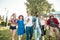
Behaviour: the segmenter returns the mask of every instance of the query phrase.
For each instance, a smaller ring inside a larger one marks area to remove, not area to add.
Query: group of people
[[[35,12],[35,16],[31,16],[30,11],[29,10],[27,11],[27,17],[24,19],[23,15],[19,15],[18,19],[16,18],[16,14],[14,13],[12,15],[10,20],[10,23],[11,23],[10,30],[11,30],[12,40],[16,40],[14,38],[15,37],[15,32],[16,32],[16,26],[18,26],[17,33],[18,34],[18,40],[22,40],[22,38],[25,32],[26,32],[26,40],[32,40],[32,38],[34,34],[34,40],[40,40],[41,36],[42,36],[42,40],[44,40],[44,36],[46,34],[46,25],[48,25],[50,30],[50,35],[52,31],[54,31],[56,35],[56,37],[58,37],[57,40],[58,40],[59,37],[59,32],[58,29],[59,28],[58,25],[59,25],[59,23],[58,20],[56,18],[53,18],[54,16],[50,15],[48,20],[44,19],[44,17],[42,16],[39,17],[39,13],[38,12]],[[51,21],[53,21],[53,23]],[[53,19],[53,20],[50,20]],[[26,29],[25,29],[26,26]],[[54,24],[54,23],[56,23]],[[57,24],[55,25],[55,24]],[[51,26],[51,25],[53,25]],[[55,21],[54,21],[55,20]],[[52,23],[52,24],[51,23]]]

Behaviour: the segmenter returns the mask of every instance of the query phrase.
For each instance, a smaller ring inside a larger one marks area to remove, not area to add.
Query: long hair
[[[23,15],[20,15],[19,15],[18,19],[20,19],[20,17],[22,16],[22,20],[24,20],[24,19]]]
[[[13,13],[12,16],[13,16],[17,14]]]
[[[39,16],[38,12],[35,12],[35,16],[38,17]]]
[[[10,16],[13,17],[15,17],[13,16],[17,14],[14,13]]]

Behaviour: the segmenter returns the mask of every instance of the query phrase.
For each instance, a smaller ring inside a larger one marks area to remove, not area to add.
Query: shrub
[[[1,26],[6,26],[6,22],[1,22]]]
[[[10,24],[12,23],[8,23],[8,26],[12,25]]]

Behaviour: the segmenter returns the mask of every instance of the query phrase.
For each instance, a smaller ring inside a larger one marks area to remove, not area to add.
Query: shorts
[[[44,25],[41,26],[42,35],[41,33],[42,36],[46,35],[46,30],[44,30]]]
[[[12,30],[15,30],[16,28],[16,26],[10,26],[11,31]]]

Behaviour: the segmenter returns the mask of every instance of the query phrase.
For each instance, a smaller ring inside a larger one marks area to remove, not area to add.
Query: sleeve
[[[41,28],[41,23],[39,18],[39,24]]]
[[[27,21],[27,17],[25,17],[25,21]]]
[[[25,21],[27,21],[27,17],[25,17],[24,20],[24,24],[28,23]]]
[[[32,22],[35,22],[36,21],[36,17],[33,17],[32,20]]]
[[[25,21],[23,19],[23,24],[25,24]]]
[[[59,25],[59,23],[57,19],[55,17],[56,24]]]
[[[48,25],[50,25],[49,18],[46,23]]]
[[[18,22],[20,20],[17,20],[17,24]]]

